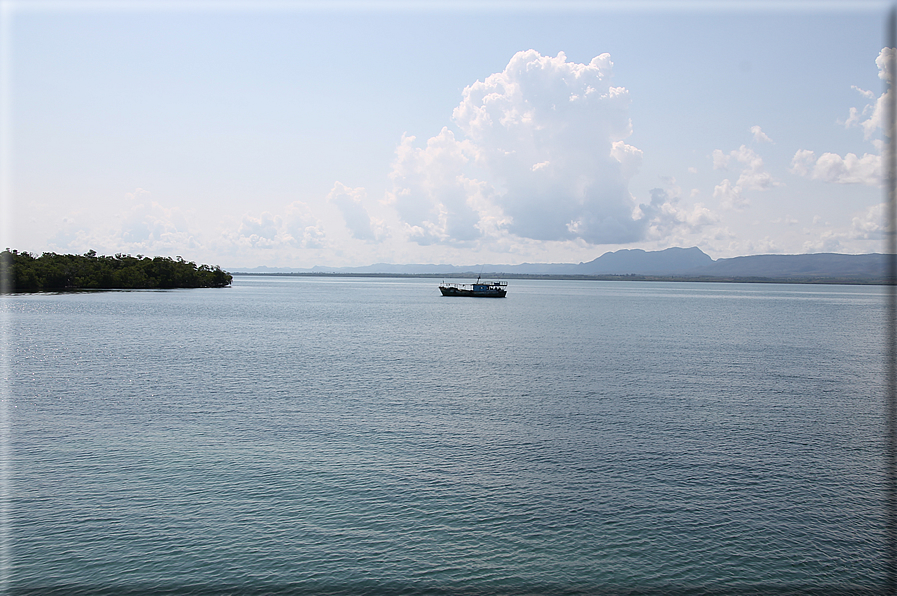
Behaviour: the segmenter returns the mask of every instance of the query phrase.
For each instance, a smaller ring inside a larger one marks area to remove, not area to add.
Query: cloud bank
[[[751,126],[740,148],[716,149],[709,157],[718,173],[702,181],[692,177],[699,169],[691,166],[685,195],[672,176],[657,174],[663,188],[642,187],[637,198],[628,190],[642,163],[642,150],[628,143],[632,133],[629,90],[614,83],[614,64],[606,53],[583,64],[568,61],[563,52],[552,58],[531,50],[515,54],[504,69],[466,87],[443,127],[431,138],[403,134],[397,144],[386,187],[368,189],[333,181],[329,190],[314,196],[286,196],[275,203],[258,201],[256,209],[231,211],[214,226],[171,196],[155,199],[138,188],[102,230],[87,225],[84,213],[70,212],[52,245],[171,255],[186,247],[194,253],[227,256],[233,263],[354,264],[361,254],[365,262],[412,262],[423,259],[444,262],[481,255],[511,254],[514,261],[584,255],[601,245],[620,247],[636,242],[651,243],[657,247],[699,245],[725,253],[784,250],[769,237],[744,241],[726,226],[750,207],[757,222],[767,214],[759,194],[782,185],[768,170],[761,153],[774,153],[774,140],[759,125]],[[880,155],[822,153],[799,149],[791,161],[791,173],[827,183],[877,186],[881,179]],[[856,247],[881,237],[877,210],[853,214],[838,230],[818,227],[803,232],[815,237],[804,250]],[[868,105],[843,124],[873,136],[879,131],[881,97],[859,88],[855,89]],[[876,61],[881,79],[891,81],[894,50],[884,49]],[[795,226],[778,217],[773,224]]]
[[[284,215],[274,214],[266,211],[258,215],[246,214],[242,217],[240,225],[235,234],[230,235],[228,239],[232,245],[245,249],[271,249],[288,247],[299,248],[322,248],[325,235],[320,221],[310,212],[308,205],[298,200],[286,206]]]

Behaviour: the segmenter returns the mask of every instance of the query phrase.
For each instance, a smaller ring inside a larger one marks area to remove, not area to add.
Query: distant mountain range
[[[387,274],[416,275],[474,276],[481,273],[488,277],[569,276],[610,277],[629,276],[640,278],[671,278],[721,280],[735,280],[874,283],[886,281],[887,255],[877,253],[858,255],[827,253],[792,255],[760,255],[713,259],[697,247],[687,248],[670,248],[659,251],[646,251],[639,249],[626,249],[607,253],[589,262],[576,264],[540,264],[459,266],[426,264],[397,265],[381,263],[363,267],[316,267],[309,269],[298,269],[259,267],[235,270],[236,273],[266,274],[300,273],[305,274],[327,273],[363,275],[382,275]]]

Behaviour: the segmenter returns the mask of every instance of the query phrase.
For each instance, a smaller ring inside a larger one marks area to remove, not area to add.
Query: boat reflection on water
[[[507,290],[507,282],[481,282],[479,276],[477,280],[474,284],[457,284],[453,283],[447,284],[444,281],[439,287],[443,296],[489,297],[496,298],[501,298],[506,296]]]

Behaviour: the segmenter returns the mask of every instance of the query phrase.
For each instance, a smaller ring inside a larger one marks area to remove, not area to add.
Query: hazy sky
[[[300,4],[180,3],[164,4],[3,2],[2,7],[2,245],[21,250],[169,255],[230,267],[365,265],[378,262],[455,264],[588,261],[612,249],[697,246],[715,258],[759,253],[878,252],[883,251],[879,101],[894,58],[883,46],[886,3],[767,3],[756,9],[740,4],[568,4],[559,9],[543,4]]]

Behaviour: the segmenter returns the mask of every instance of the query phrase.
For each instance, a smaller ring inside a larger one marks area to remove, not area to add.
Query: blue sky
[[[697,246],[715,258],[760,253],[881,252],[883,213],[875,103],[882,94],[888,53],[882,54],[886,4],[766,3],[755,9],[742,4],[574,4],[558,10],[543,4],[345,4],[334,7],[289,2],[265,5],[209,3],[177,4],[3,2],[3,245],[22,250],[176,255],[229,267],[366,265],[377,262],[454,264],[588,261],[612,249]]]

